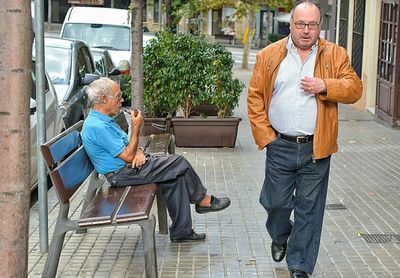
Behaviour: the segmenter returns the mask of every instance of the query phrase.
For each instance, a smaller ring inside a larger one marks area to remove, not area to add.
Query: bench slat
[[[148,219],[150,212],[156,193],[158,186],[155,184],[147,184],[145,185],[132,186],[120,208],[116,216],[116,222],[121,223],[133,221],[143,219]]]
[[[129,189],[126,187],[109,187],[107,195],[103,195],[103,192],[99,192],[90,203],[84,212],[81,216],[79,220],[79,227],[85,227],[98,225],[111,224],[113,217],[121,203],[121,199],[124,194],[125,190]]]

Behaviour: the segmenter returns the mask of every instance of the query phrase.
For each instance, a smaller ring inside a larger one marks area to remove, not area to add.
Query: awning
[[[274,20],[281,22],[290,23],[291,17],[291,13],[283,13],[276,15],[274,18]]]

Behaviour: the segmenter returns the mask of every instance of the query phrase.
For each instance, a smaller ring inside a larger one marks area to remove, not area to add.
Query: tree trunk
[[[248,63],[250,50],[253,42],[253,36],[255,28],[255,11],[251,11],[248,16],[249,30],[248,37],[246,43],[244,47],[243,53],[242,64],[242,69],[247,69],[249,68]]]
[[[30,196],[30,121],[29,111],[31,88],[31,83],[32,25],[30,10],[30,1],[22,0],[7,1],[3,0],[0,3],[0,123],[0,225],[0,277],[27,277],[29,208]]]
[[[132,96],[132,108],[140,110],[144,113],[144,97],[143,74],[143,8],[142,1],[138,0],[132,0],[131,4],[132,8],[132,17],[131,26],[132,38],[131,57],[132,65],[131,76],[132,80],[131,84]]]

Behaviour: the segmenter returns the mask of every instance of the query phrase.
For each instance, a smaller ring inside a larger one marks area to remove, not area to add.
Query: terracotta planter
[[[175,136],[176,142],[176,146],[181,147],[235,147],[239,122],[241,121],[241,118],[233,117],[225,118],[209,117],[205,118],[195,117],[189,118],[172,118],[173,133]]]
[[[144,120],[144,127],[143,125],[144,131],[144,135],[158,134],[165,133],[165,131],[163,130],[158,129],[157,126],[165,126],[166,124],[166,118],[149,118],[145,117]]]

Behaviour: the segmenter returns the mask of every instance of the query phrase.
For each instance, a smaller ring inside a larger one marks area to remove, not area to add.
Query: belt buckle
[[[298,136],[296,139],[296,143],[300,144],[301,143],[307,143],[307,136]]]

